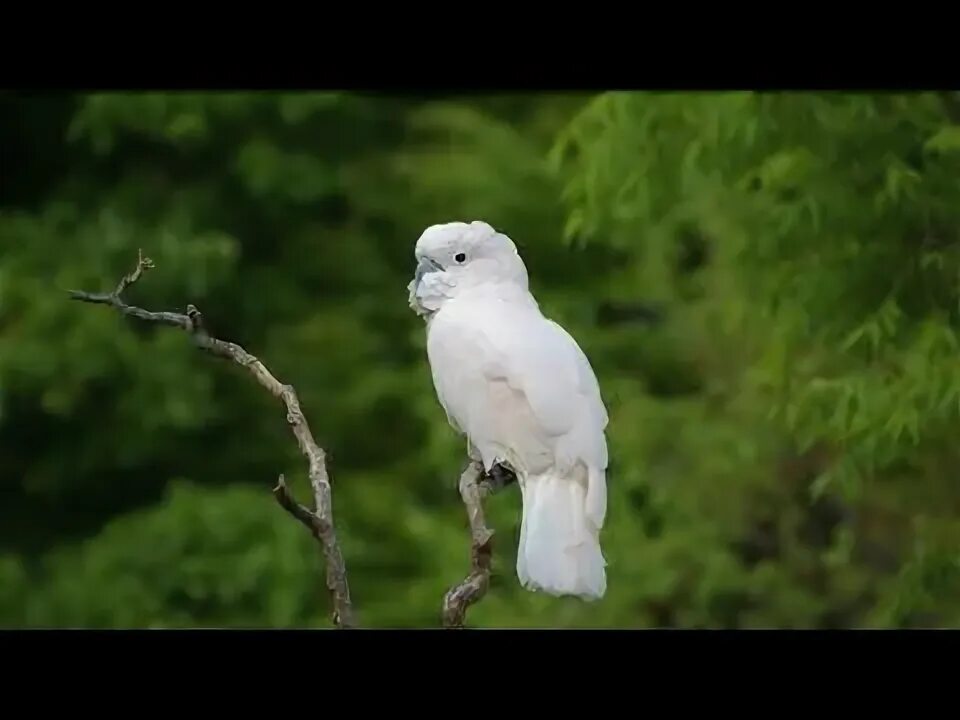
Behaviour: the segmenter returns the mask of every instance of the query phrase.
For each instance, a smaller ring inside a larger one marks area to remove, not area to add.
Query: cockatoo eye
[[[454,259],[459,263],[463,263],[465,261],[466,257],[465,253],[460,253],[456,254]]]

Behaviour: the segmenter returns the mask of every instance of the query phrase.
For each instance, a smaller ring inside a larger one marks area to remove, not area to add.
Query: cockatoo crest
[[[418,264],[414,280],[408,285],[410,306],[420,315],[430,316],[448,300],[468,289],[484,283],[510,284],[523,291],[527,290],[527,270],[512,240],[481,220],[469,223],[455,222],[434,225],[426,229],[417,241],[415,254]]]

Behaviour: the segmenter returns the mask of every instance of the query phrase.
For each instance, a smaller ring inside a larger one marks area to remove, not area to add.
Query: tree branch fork
[[[330,479],[326,468],[326,455],[314,439],[294,388],[277,380],[261,361],[238,344],[218,339],[210,335],[205,326],[202,315],[194,305],[187,305],[185,313],[153,312],[128,304],[122,294],[156,264],[139,250],[135,269],[122,278],[111,293],[93,293],[75,290],[67,291],[72,299],[87,303],[108,305],[123,315],[147,322],[176,327],[188,333],[199,348],[215,356],[230,360],[249,371],[259,384],[284,404],[288,423],[308,464],[308,472],[314,498],[314,509],[304,506],[293,497],[281,473],[273,492],[276,501],[284,510],[308,529],[321,546],[326,566],[326,583],[333,604],[332,621],[337,628],[357,627],[343,556],[335,530]],[[471,569],[469,575],[445,594],[442,607],[442,621],[445,628],[463,628],[467,609],[486,595],[490,577],[493,532],[485,525],[483,499],[512,481],[511,475],[501,472],[485,474],[481,465],[471,461],[460,477],[459,490],[466,509],[471,531]]]

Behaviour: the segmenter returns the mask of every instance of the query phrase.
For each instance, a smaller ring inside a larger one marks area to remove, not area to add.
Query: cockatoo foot
[[[495,485],[499,488],[505,487],[517,481],[515,472],[511,468],[500,462],[496,462],[491,468],[488,475]]]

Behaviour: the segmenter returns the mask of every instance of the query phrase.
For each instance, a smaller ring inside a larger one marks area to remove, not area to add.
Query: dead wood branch
[[[286,418],[308,463],[310,480],[314,495],[315,509],[311,510],[298,503],[290,494],[282,475],[273,491],[276,499],[283,508],[308,528],[322,546],[326,562],[326,583],[333,601],[333,622],[337,627],[348,628],[355,626],[345,566],[334,528],[330,482],[327,472],[324,452],[315,442],[299,404],[297,394],[292,386],[280,383],[258,359],[239,345],[214,338],[208,334],[199,311],[192,305],[188,305],[185,314],[166,312],[151,312],[128,304],[120,297],[127,288],[137,282],[145,271],[154,267],[154,263],[140,252],[135,270],[123,278],[112,293],[97,294],[79,291],[69,291],[74,300],[111,306],[123,315],[145,321],[177,327],[189,333],[198,347],[216,356],[231,360],[250,372],[261,385],[283,402],[286,408]]]
[[[471,571],[465,579],[447,592],[444,598],[442,611],[443,627],[448,628],[463,628],[468,608],[484,597],[489,586],[492,558],[492,540],[494,533],[487,527],[484,515],[483,500],[515,479],[513,475],[498,466],[489,475],[485,474],[481,465],[472,461],[461,474],[459,485],[460,494],[466,508],[471,531]]]

